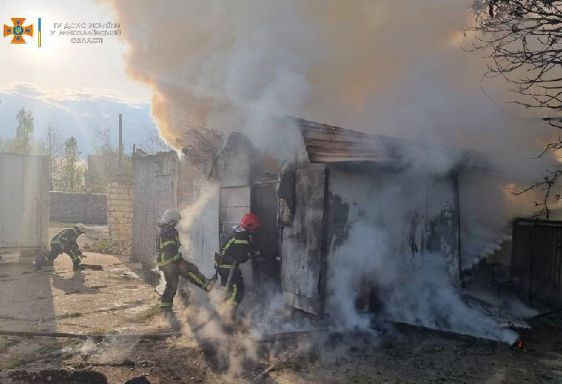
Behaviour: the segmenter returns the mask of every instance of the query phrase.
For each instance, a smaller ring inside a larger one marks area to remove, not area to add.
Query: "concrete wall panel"
[[[89,193],[55,192],[51,191],[49,194],[50,212],[49,220],[66,223],[78,223],[103,225],[107,224],[107,194]]]

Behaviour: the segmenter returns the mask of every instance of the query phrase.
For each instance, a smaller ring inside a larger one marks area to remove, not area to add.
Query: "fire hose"
[[[117,338],[146,339],[151,340],[168,338],[181,335],[181,332],[167,332],[159,333],[137,334],[87,334],[77,333],[55,332],[24,331],[0,330],[0,336],[10,336],[33,337],[71,338],[78,339],[96,339]]]

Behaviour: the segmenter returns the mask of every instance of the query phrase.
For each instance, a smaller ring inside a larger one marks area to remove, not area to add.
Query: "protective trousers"
[[[63,252],[67,254],[71,259],[74,267],[80,264],[81,260],[80,254],[81,254],[78,250],[70,249],[64,250],[59,242],[55,243],[51,242],[51,249],[47,257],[49,262],[51,263]]]
[[[161,308],[171,308],[173,305],[173,298],[175,297],[179,281],[180,276],[188,280],[188,281],[204,290],[208,290],[208,279],[201,273],[196,265],[184,259],[181,259],[158,267],[163,272],[166,283],[165,289],[161,298]]]
[[[232,303],[233,305],[237,305],[241,302],[244,295],[244,286],[242,274],[238,267],[233,272],[232,284],[228,293],[228,302]],[[232,265],[217,265],[216,269],[221,279],[221,285],[225,287],[232,267]]]

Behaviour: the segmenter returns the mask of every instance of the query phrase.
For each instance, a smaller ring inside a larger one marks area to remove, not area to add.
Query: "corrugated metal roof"
[[[393,162],[399,159],[397,151],[397,140],[383,136],[375,135],[370,135],[365,133],[310,121],[304,119],[296,118],[292,120],[297,124],[301,131],[308,156],[310,161],[314,163],[339,162]]]

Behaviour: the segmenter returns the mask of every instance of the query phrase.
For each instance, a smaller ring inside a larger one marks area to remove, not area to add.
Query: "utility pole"
[[[122,174],[123,171],[122,166],[123,146],[122,127],[122,115],[123,114],[119,113],[119,151],[118,164],[119,174]]]

